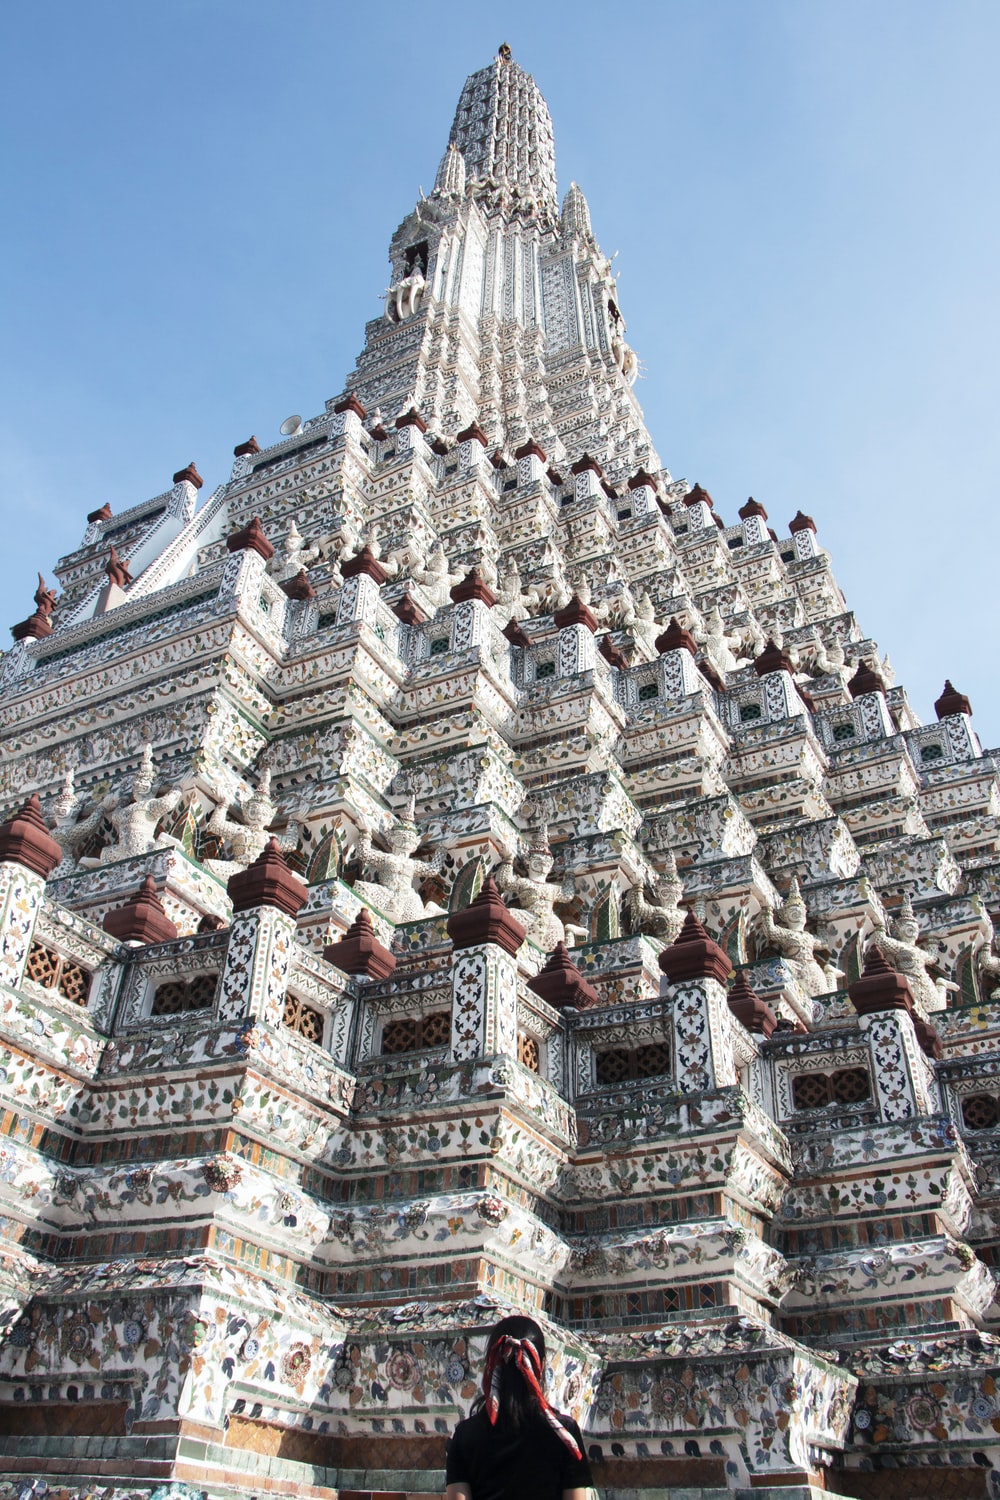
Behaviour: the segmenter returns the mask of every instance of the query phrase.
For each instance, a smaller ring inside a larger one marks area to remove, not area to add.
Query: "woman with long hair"
[[[592,1481],[579,1427],[570,1417],[552,1410],[545,1397],[542,1384],[546,1353],[543,1332],[535,1321],[521,1315],[503,1319],[490,1331],[481,1395],[476,1398],[470,1416],[458,1425],[447,1449],[446,1500],[585,1500]]]

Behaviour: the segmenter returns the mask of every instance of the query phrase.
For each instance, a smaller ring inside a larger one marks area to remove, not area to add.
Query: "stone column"
[[[251,866],[230,878],[227,888],[232,901],[233,912],[222,980],[218,1019],[232,1024],[250,1016],[277,1028],[283,1015],[297,915],[308,896],[307,888],[286,863],[274,838]]]
[[[363,425],[367,414],[356,394],[352,393],[333,406],[334,417],[330,427],[330,436],[334,439],[341,437],[358,445],[362,442]]]
[[[885,696],[884,684],[879,674],[867,663],[861,662],[848,684],[848,688],[859,709],[864,739],[870,741],[893,735],[896,731],[889,714]]]
[[[970,701],[966,695],[956,690],[950,680],[946,679],[943,692],[934,704],[937,720],[945,724],[952,753],[960,760],[978,758],[982,753],[980,743],[971,723],[972,710]]]
[[[915,1017],[912,991],[906,978],[891,968],[874,944],[869,950],[862,976],[850,986],[848,992],[870,1046],[879,1108],[883,1119],[891,1123],[934,1112],[936,1105],[932,1079],[923,1055],[924,1047],[933,1050],[937,1039],[933,1029]]]
[[[769,540],[767,525],[767,513],[763,506],[750,497],[746,503],[738,512],[742,527],[744,543],[748,546],[764,543]]]
[[[715,526],[712,497],[697,482],[690,492],[684,497],[683,502],[687,510],[688,525],[691,530],[706,530]]]
[[[488,438],[478,424],[474,423],[457,434],[457,440],[460,446],[459,459],[461,472],[478,471],[486,466],[486,449],[488,445]]]
[[[248,524],[228,537],[225,545],[231,556],[219,588],[219,599],[231,599],[236,606],[246,602],[255,607],[259,600],[268,561],[274,556],[274,547],[268,539],[258,517],[253,517]]]
[[[530,440],[515,450],[514,456],[517,463],[517,478],[519,486],[530,484],[541,480],[545,475],[546,454],[538,444]]]
[[[370,546],[365,545],[358,554],[341,565],[343,584],[339,595],[337,621],[338,626],[355,621],[363,623],[374,629],[376,622],[380,586],[386,581],[387,575],[372,552]]]
[[[697,646],[691,634],[680,625],[676,618],[672,617],[666,630],[654,641],[660,656],[661,686],[665,700],[669,702],[689,695],[699,690],[704,683],[695,661]]]
[[[725,984],[732,968],[729,958],[710,936],[695,915],[689,911],[677,940],[659,955],[659,964],[667,979],[672,1000],[674,1069],[679,1092],[689,1095],[738,1084],[738,1075],[731,1034],[732,1021]]]
[[[525,930],[510,913],[491,874],[487,877],[478,896],[466,909],[451,914],[446,926],[454,948],[452,964],[452,1054],[457,1063],[500,1054],[517,1057],[517,968],[515,956],[525,937]]]
[[[554,622],[559,630],[558,655],[558,677],[571,677],[594,669],[596,655],[595,638],[598,620],[585,604],[574,594],[568,605],[554,613]]]
[[[656,513],[657,505],[655,482],[651,475],[641,469],[627,481],[627,485],[630,495],[633,517],[640,517]]]
[[[796,560],[806,560],[818,556],[818,548],[816,542],[816,526],[814,520],[799,510],[789,525],[789,531],[795,546]]]
[[[397,432],[396,451],[398,456],[408,453],[428,455],[424,436],[428,427],[414,407],[407,412],[397,419],[395,425]]]
[[[64,851],[51,836],[42,816],[39,798],[33,794],[12,819],[0,826],[0,982],[16,989],[22,981],[37,919],[43,900],[46,880],[62,859]]]
[[[602,496],[601,482],[603,478],[603,471],[599,463],[589,455],[585,453],[579,461],[572,466],[571,472],[574,477],[575,492],[574,499],[578,500]]]
[[[479,566],[472,568],[461,582],[451,589],[450,594],[457,607],[453,613],[450,647],[453,651],[463,650],[482,644],[488,640],[491,627],[490,611],[496,603],[496,596],[487,583]]]
[[[754,662],[754,669],[763,682],[765,717],[771,722],[807,713],[806,707],[794,682],[792,661],[785,651],[775,646],[774,641],[768,640],[764,649]]]

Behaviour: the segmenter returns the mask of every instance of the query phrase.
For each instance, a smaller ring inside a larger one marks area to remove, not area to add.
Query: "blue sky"
[[[343,388],[385,284],[388,239],[422,186],[430,190],[463,80],[506,40],[543,89],[554,120],[560,189],[579,180],[604,251],[616,252],[622,308],[645,371],[637,390],[664,464],[708,488],[727,523],[751,493],[782,529],[799,507],[812,514],[861,625],[881,642],[925,721],[947,674],[971,697],[984,745],[1000,744],[995,676],[1000,295],[996,278],[1000,141],[995,78],[1000,6],[968,0],[796,0],[666,0],[662,3],[352,5],[305,0],[34,2],[4,12],[4,203],[0,468],[5,626],[30,612],[35,575],[80,541],[87,512],[108,500],[116,512],[166,488],[173,471],[195,458],[209,489],[228,475],[233,445],[253,432],[268,443],[289,412],[312,414]]]

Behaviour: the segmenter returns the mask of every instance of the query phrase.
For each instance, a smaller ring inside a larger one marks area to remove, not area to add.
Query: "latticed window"
[[[831,1079],[832,1096],[835,1101],[841,1103],[855,1103],[868,1099],[870,1095],[870,1080],[866,1068],[847,1068],[833,1072]]]
[[[844,1068],[831,1073],[813,1072],[801,1074],[792,1079],[792,1094],[793,1104],[796,1109],[805,1110],[820,1108],[832,1103],[853,1104],[870,1098],[870,1078],[865,1068]]]
[[[528,1033],[518,1032],[518,1059],[521,1064],[532,1072],[539,1073],[540,1069],[540,1050],[538,1041]]]
[[[640,1049],[614,1048],[601,1049],[595,1053],[595,1064],[596,1080],[598,1084],[614,1084],[629,1080],[660,1076],[670,1071],[670,1057],[668,1045],[662,1042],[648,1044]]]
[[[180,1014],[207,1009],[213,1005],[218,981],[218,974],[213,972],[199,975],[189,980],[171,980],[156,986],[150,1013],[155,1016]]]
[[[282,1024],[308,1041],[318,1044],[322,1044],[324,1032],[324,1013],[308,1005],[290,992],[286,998]]]
[[[26,965],[25,976],[46,989],[55,990],[65,998],[82,1006],[86,1005],[92,976],[91,972],[40,943],[36,942],[31,945]]]
[[[397,1018],[386,1022],[383,1031],[381,1050],[383,1054],[397,1054],[448,1045],[451,1033],[451,1014],[449,1010],[430,1012],[422,1017],[409,1017]]]
[[[1000,1120],[1000,1102],[995,1095],[988,1094],[972,1094],[962,1100],[962,1113],[965,1126],[971,1130],[981,1130],[994,1128]]]

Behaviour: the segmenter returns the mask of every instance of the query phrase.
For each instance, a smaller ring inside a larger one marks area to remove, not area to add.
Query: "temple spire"
[[[489,65],[468,78],[462,90],[450,135],[450,143],[461,152],[469,179],[492,179],[500,185],[534,195],[555,215],[558,211],[552,122],[545,102],[534,80],[513,59],[505,43]]]

